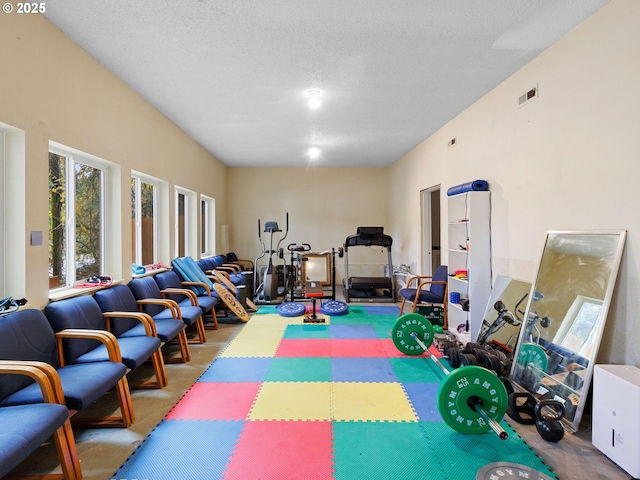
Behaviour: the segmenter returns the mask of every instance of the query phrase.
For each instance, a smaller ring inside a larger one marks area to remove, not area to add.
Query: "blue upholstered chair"
[[[197,264],[206,275],[215,270],[225,273],[234,285],[242,285],[243,279],[241,275],[242,267],[229,261],[224,255],[217,255],[215,256],[202,258],[195,263]]]
[[[154,278],[160,290],[166,297],[175,301],[181,306],[186,304],[191,301],[191,297],[187,298],[185,296],[184,290],[187,289],[195,295],[195,301],[202,311],[204,318],[211,318],[215,328],[217,328],[217,319],[215,311],[215,307],[218,303],[218,297],[214,295],[203,294],[199,295],[189,288],[194,284],[191,282],[184,282],[176,271],[170,270],[155,275]]]
[[[202,314],[202,310],[197,304],[194,293],[187,289],[183,290],[191,295],[186,302],[180,305],[171,299],[167,298],[167,294],[163,294],[155,280],[150,276],[131,279],[128,285],[134,296],[139,306],[141,311],[150,315],[153,319],[172,318],[181,320],[188,326],[195,326],[198,337],[197,343],[206,343],[206,336]]]
[[[237,264],[242,267],[243,271],[252,271],[254,268],[254,263],[252,260],[240,259],[238,257],[234,252],[230,252],[225,255],[229,263]]]
[[[3,428],[0,432],[0,478],[8,474],[51,437],[57,450],[64,478],[68,480],[78,480],[82,478],[82,474],[73,433],[69,421],[69,411],[65,404],[60,380],[54,368],[47,364],[35,362],[0,361],[0,378],[6,379],[12,376],[21,376],[36,382],[44,403],[30,404],[0,407],[0,424]]]
[[[86,426],[128,426],[133,422],[134,416],[126,374],[127,370],[121,359],[118,343],[113,335],[103,330],[72,330],[60,329],[56,334],[41,311],[33,309],[24,309],[0,318],[0,360],[38,362],[49,365],[57,372],[62,388],[64,403],[72,413],[83,410],[98,400],[114,386],[120,403],[121,417],[97,419],[74,419],[74,423]],[[29,378],[17,376],[0,376],[0,406],[22,405],[43,402],[43,397],[39,385]],[[60,352],[60,341],[83,342],[88,346],[87,351],[98,348],[105,353],[95,362],[77,363],[64,352]]]
[[[165,358],[165,363],[188,362],[191,358],[185,330],[185,323],[180,319],[169,317],[153,319],[147,314],[139,311],[139,305],[129,287],[125,285],[116,285],[109,288],[96,291],[94,297],[104,315],[107,327],[111,331],[118,337],[142,336],[147,335],[147,322],[154,322],[157,335],[164,345],[176,341],[180,350],[180,357]],[[143,323],[139,320],[143,317],[148,320]]]
[[[399,290],[402,297],[402,301],[400,309],[400,314],[402,316],[406,300],[412,302],[412,312],[415,312],[419,304],[435,304],[442,305],[444,309],[444,325],[447,329],[448,322],[446,308],[448,271],[447,266],[441,265],[436,270],[432,276],[413,276],[408,279],[406,287]]]
[[[145,318],[138,319],[146,325],[145,329],[146,335],[117,337],[117,343],[121,353],[122,361],[128,369],[134,370],[150,360],[154,369],[155,381],[147,381],[131,384],[131,389],[163,388],[168,382],[161,350],[161,341],[157,335],[154,323]],[[54,331],[59,332],[66,329],[87,329],[107,331],[108,327],[104,316],[97,302],[92,296],[86,295],[75,297],[50,303],[45,308],[44,312]],[[106,349],[89,340],[65,339],[62,344],[64,352],[69,362],[75,364],[102,361],[107,360],[107,353]],[[117,321],[126,321],[126,319],[111,318],[111,325]]]

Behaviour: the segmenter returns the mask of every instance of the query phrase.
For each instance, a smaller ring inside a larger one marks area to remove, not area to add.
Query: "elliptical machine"
[[[265,249],[265,244],[262,239],[261,233],[261,223],[258,218],[258,236],[263,250],[261,255],[257,257],[254,263],[256,267],[254,270],[254,284],[260,286],[256,289],[255,304],[269,304],[280,303],[278,295],[278,275],[273,260],[273,255],[280,251],[280,245],[288,235],[289,225],[289,216],[287,211],[286,218],[286,229],[285,234],[278,242],[276,249],[273,248],[273,241],[274,234],[282,232],[276,221],[269,221],[265,222],[264,233],[269,233],[269,250]],[[259,270],[257,267],[258,261],[268,255],[268,261],[267,265],[264,269],[260,284],[258,281]]]

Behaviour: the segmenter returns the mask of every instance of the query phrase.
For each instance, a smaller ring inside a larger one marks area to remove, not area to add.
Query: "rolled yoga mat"
[[[447,195],[451,196],[470,191],[484,191],[488,190],[488,182],[484,180],[474,180],[476,181],[466,183],[459,185],[451,187],[447,190]]]

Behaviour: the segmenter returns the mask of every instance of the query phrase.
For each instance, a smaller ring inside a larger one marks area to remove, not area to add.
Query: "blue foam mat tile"
[[[403,387],[408,398],[419,420],[425,422],[433,422],[442,421],[442,418],[438,410],[436,401],[439,383],[403,383]]]
[[[400,311],[398,306],[363,306],[365,313],[375,315],[390,315],[399,316]]]
[[[398,380],[387,358],[359,358],[332,358],[332,380],[335,382],[397,382]]]
[[[265,379],[273,358],[217,358],[201,376],[198,380],[200,382],[261,382]]]
[[[150,479],[156,480],[201,479],[213,480],[223,478],[224,471],[244,425],[245,421],[189,421],[165,420],[158,425],[154,431],[134,452],[113,476],[113,480]]]
[[[366,325],[336,324],[331,324],[330,333],[331,338],[342,339],[373,339],[378,338],[375,328],[371,325]]]

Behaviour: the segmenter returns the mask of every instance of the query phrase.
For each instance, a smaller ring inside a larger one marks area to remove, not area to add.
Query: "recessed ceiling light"
[[[317,89],[311,89],[307,91],[307,93],[310,97],[308,104],[309,108],[315,109],[319,107],[320,105],[320,101],[319,97],[321,92]]]
[[[316,147],[314,146],[309,148],[307,153],[310,159],[317,159],[320,155],[320,150]]]

